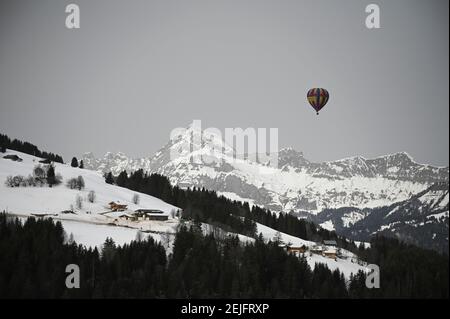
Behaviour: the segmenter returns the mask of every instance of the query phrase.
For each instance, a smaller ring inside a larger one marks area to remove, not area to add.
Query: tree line
[[[288,255],[274,243],[265,244],[261,237],[252,244],[240,245],[237,237],[218,240],[212,235],[204,236],[196,226],[182,226],[176,236],[172,254],[167,256],[164,247],[150,238],[117,247],[112,239],[107,239],[100,250],[85,248],[73,242],[68,243],[62,225],[48,220],[27,219],[24,223],[2,214],[0,218],[0,297],[5,298],[188,298],[306,298],[347,297],[348,293],[346,289],[344,277],[337,271],[332,272],[323,265],[311,270],[305,260]],[[65,269],[68,264],[77,264],[80,268],[80,289],[68,289],[65,285],[66,274]]]
[[[24,142],[17,139],[12,140],[6,135],[0,133],[0,152],[5,153],[7,148],[8,149],[14,150],[34,156],[47,159],[51,161],[60,163],[64,163],[63,158],[59,155],[49,152],[42,151],[35,145],[28,142]]]
[[[361,272],[355,275],[351,282],[350,289],[352,292],[349,297],[382,298],[449,298],[449,255],[441,254],[433,250],[426,249],[405,243],[397,239],[383,236],[374,236],[370,242],[370,248],[359,247],[358,256],[370,264],[375,264],[380,267],[381,279],[381,289],[365,289],[365,280],[367,275]]]
[[[258,236],[256,222],[260,223],[274,229],[303,239],[317,242],[330,239],[336,240],[341,247],[354,251],[357,247],[350,241],[332,232],[319,227],[315,224],[304,219],[299,219],[291,214],[283,213],[276,214],[267,209],[256,206],[250,208],[249,204],[231,200],[223,196],[219,196],[216,192],[202,188],[182,189],[177,186],[172,186],[168,178],[155,173],[149,175],[141,169],[128,174],[125,170],[116,177],[110,172],[104,175],[106,183],[113,184],[156,197],[183,209],[183,218],[202,222],[218,226],[227,231],[231,231],[253,237]]]
[[[168,255],[163,246],[151,238],[131,242],[119,247],[109,237],[100,249],[85,248],[68,239],[61,224],[48,219],[40,220],[29,218],[24,222],[0,213],[0,298],[306,298],[448,298],[448,258],[433,252],[402,244],[396,240],[379,237],[374,238],[369,249],[361,249],[361,254],[370,262],[378,263],[381,270],[380,289],[368,289],[365,285],[365,274],[359,273],[347,280],[338,270],[332,271],[323,264],[317,264],[312,270],[305,259],[288,254],[274,242],[265,243],[260,236],[253,243],[241,244],[237,237],[215,238],[213,234],[204,236],[195,222],[182,225],[176,235],[172,253]],[[80,269],[80,289],[69,289],[64,285],[67,275],[65,271],[67,264],[77,264]]]

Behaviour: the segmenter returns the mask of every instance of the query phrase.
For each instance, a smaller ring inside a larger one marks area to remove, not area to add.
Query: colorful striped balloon
[[[319,112],[326,104],[329,98],[329,94],[327,90],[322,88],[313,88],[308,91],[307,96],[308,101],[311,105],[316,111],[317,115]]]

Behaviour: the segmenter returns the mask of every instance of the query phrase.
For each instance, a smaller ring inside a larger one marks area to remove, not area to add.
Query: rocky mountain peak
[[[108,153],[102,158],[96,159],[91,152],[84,155],[86,168],[118,175],[122,170],[133,171],[139,169],[167,176],[172,183],[207,188],[237,199],[247,200],[273,210],[318,212],[326,208],[353,207],[374,207],[386,205],[405,200],[426,189],[434,183],[448,181],[448,167],[442,168],[417,163],[405,152],[396,153],[369,159],[359,156],[345,158],[340,160],[318,163],[307,160],[302,153],[292,148],[281,149],[278,153],[278,168],[268,166],[250,159],[234,160],[234,149],[226,144],[221,132],[201,129],[195,125],[182,129],[174,134],[167,144],[151,157],[136,159],[129,158],[123,153]]]
[[[306,159],[304,157],[303,152],[296,151],[296,150],[290,147],[288,148],[284,148],[279,151],[278,156],[278,164],[280,168],[290,167],[297,168],[301,168],[301,167],[309,165],[311,163]]]

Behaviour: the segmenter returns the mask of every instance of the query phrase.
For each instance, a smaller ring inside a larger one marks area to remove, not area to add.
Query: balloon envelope
[[[313,88],[308,91],[307,96],[308,101],[315,110],[316,110],[317,114],[319,114],[319,112],[326,104],[329,98],[329,94],[327,90],[322,88]]]

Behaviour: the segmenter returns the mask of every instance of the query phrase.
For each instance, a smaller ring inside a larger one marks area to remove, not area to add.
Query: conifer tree
[[[117,178],[116,184],[119,186],[124,187],[127,185],[128,177],[127,173],[126,171],[122,171]]]
[[[56,179],[54,167],[53,165],[50,165],[47,171],[47,182],[50,187],[51,187],[56,183]]]
[[[106,183],[110,184],[114,184],[114,180],[113,176],[111,172],[109,172],[106,174],[105,181]]]
[[[78,161],[76,157],[73,157],[71,163],[71,167],[77,167],[79,166]]]

